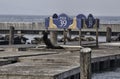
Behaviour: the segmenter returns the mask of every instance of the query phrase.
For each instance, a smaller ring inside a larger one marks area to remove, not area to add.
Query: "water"
[[[46,20],[44,19],[48,17],[48,16],[34,15],[0,15],[0,22],[43,22]],[[120,24],[120,16],[97,16],[94,18],[99,18],[100,19],[100,23],[103,24]],[[74,17],[74,16],[73,15],[73,17]]]
[[[33,15],[0,15],[0,22],[44,22],[44,19],[48,16],[43,16]]]
[[[99,73],[96,74],[96,73],[92,75],[92,79],[120,79],[120,68],[115,69],[117,70],[107,72]]]
[[[41,39],[42,35],[35,34],[31,35],[33,34],[29,35],[31,34],[24,34],[24,37],[28,38],[29,40],[26,41],[30,43],[32,42],[30,41],[34,39],[34,37],[40,37]],[[99,36],[98,39],[99,42],[105,42],[106,41],[106,37],[104,36]],[[62,38],[63,36],[64,35],[59,35],[57,38],[58,40]],[[86,35],[86,37],[94,37],[92,38],[96,39],[96,36],[92,36]],[[80,36],[77,35],[72,35],[71,38],[78,37]],[[77,44],[75,43],[79,44],[76,42],[71,42],[73,43]],[[4,34],[3,36],[5,36]]]
[[[28,38],[27,42],[31,43],[31,40],[35,39],[33,38],[36,37],[40,37],[41,39],[42,35],[34,35],[30,34],[32,35],[28,34],[25,34],[24,37]]]

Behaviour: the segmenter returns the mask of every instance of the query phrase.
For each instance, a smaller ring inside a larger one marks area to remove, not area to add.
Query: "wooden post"
[[[67,32],[65,28],[63,33],[64,35],[64,46],[66,44]]]
[[[71,40],[71,29],[68,29],[68,35],[67,35]]]
[[[12,26],[10,26],[9,37],[9,45],[15,44],[14,43],[14,27]]]
[[[79,31],[79,43],[81,47],[81,28]]]
[[[82,28],[86,26],[84,26],[85,19],[81,19],[81,28],[79,30],[79,41],[80,47],[82,45],[81,42],[82,42],[81,38],[82,34]]]
[[[96,19],[96,24],[97,22],[96,29],[96,47],[98,48],[99,47],[98,42],[99,44],[98,40],[98,36],[99,36],[98,32],[99,24],[99,19]]]
[[[106,36],[106,42],[111,42],[111,39],[112,31],[110,27],[107,27],[106,30],[107,31]]]
[[[53,45],[57,44],[57,31],[50,31],[50,39]]]
[[[84,48],[80,50],[80,79],[91,79],[91,49],[89,48]]]

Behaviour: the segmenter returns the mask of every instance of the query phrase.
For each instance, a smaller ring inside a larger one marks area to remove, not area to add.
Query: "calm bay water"
[[[43,22],[44,20],[47,16],[43,16],[33,15],[0,15],[0,22]]]
[[[46,19],[48,16],[34,15],[0,15],[0,22],[44,22],[45,21],[45,17]],[[120,16],[95,16],[95,18],[99,18],[100,19],[100,23],[103,24],[120,24]],[[72,17],[74,17],[73,15]]]
[[[29,39],[27,42],[32,42],[30,41],[34,39],[34,37],[40,37],[41,39],[42,35],[34,34],[32,35],[28,34],[23,35]],[[106,37],[104,36],[99,36],[98,38],[99,42],[105,42],[106,41]],[[64,35],[59,35],[57,38],[58,40],[62,38],[63,36]],[[75,37],[80,37],[77,35],[73,35],[70,37],[74,38]],[[85,36],[88,37],[93,37],[95,39],[97,38],[94,36]],[[79,43],[75,42],[73,43],[77,44]]]
[[[115,69],[117,70],[106,72],[100,73],[96,73],[92,75],[92,79],[120,79],[120,68]]]

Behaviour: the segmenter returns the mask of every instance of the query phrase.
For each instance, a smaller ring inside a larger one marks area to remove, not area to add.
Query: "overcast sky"
[[[51,14],[56,13],[60,14],[61,13],[65,13],[69,15],[76,15],[82,13],[86,15],[90,13],[91,13],[97,16],[102,16],[100,15],[109,16],[120,16],[120,0],[0,0],[0,14],[10,14],[14,15],[12,14],[25,15],[53,15]]]

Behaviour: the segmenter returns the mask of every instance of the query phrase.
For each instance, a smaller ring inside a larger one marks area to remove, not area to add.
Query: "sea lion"
[[[64,48],[60,46],[56,46],[52,44],[50,39],[48,37],[48,33],[49,35],[48,31],[44,31],[42,32],[43,36],[43,42],[45,43],[46,47],[46,48],[51,49],[49,48],[54,49],[64,49]]]

